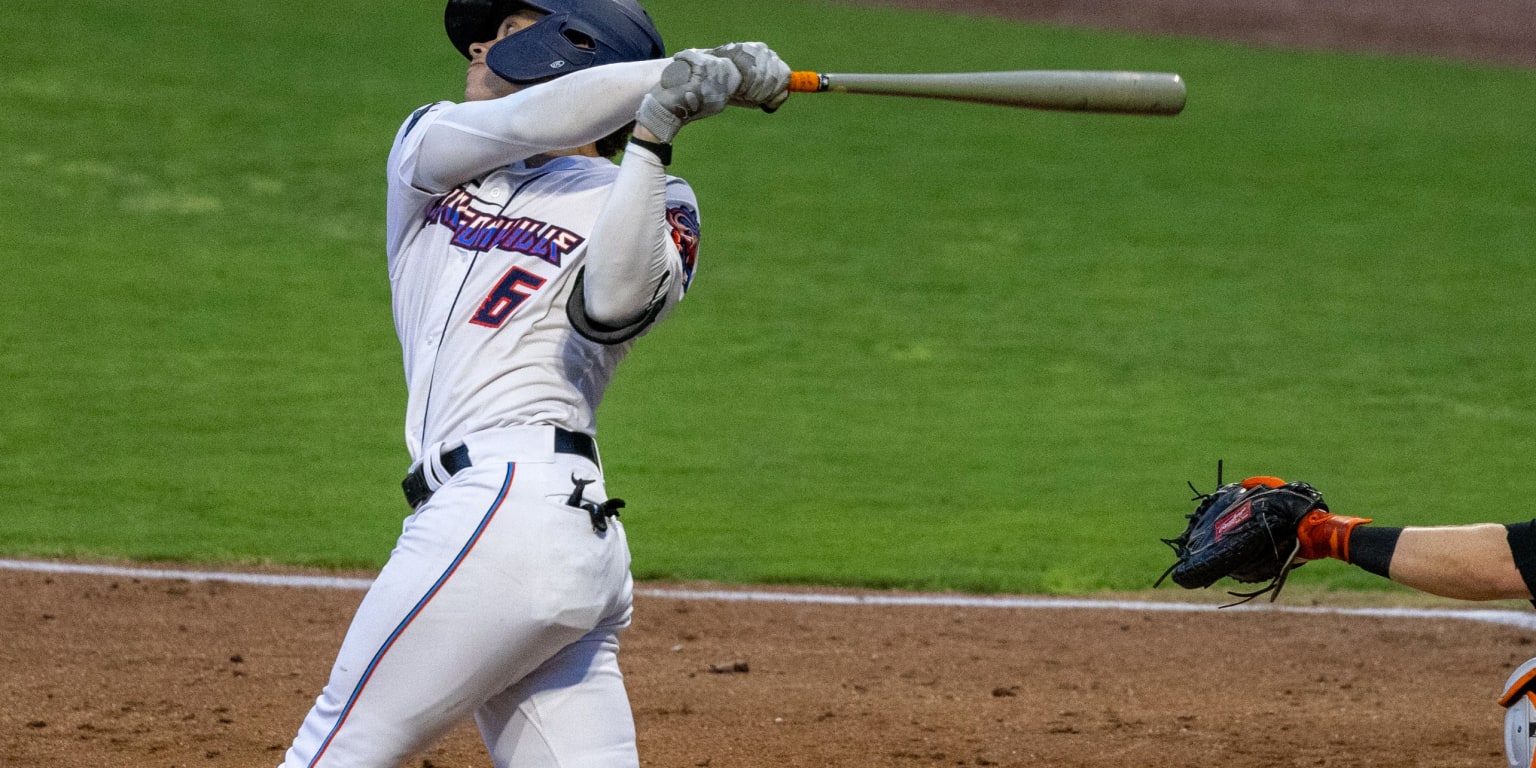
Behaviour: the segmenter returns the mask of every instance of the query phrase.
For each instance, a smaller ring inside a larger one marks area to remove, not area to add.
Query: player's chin
[[[470,66],[466,76],[465,99],[471,101],[488,100],[511,94],[518,90],[517,86],[493,73],[487,66],[482,63],[476,62]]]
[[[483,63],[475,62],[470,65],[466,74],[465,87],[465,101],[483,100],[492,97],[486,86],[486,81],[489,70]]]

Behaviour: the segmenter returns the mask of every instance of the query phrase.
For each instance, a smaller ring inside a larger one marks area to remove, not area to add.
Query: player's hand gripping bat
[[[832,74],[802,71],[792,72],[789,88],[790,93],[811,93],[832,92],[930,98],[1047,110],[1156,115],[1177,115],[1185,106],[1186,88],[1178,74],[1126,71],[1027,70],[937,74]]]

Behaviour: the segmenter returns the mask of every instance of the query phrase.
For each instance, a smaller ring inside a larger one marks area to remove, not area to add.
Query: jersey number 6
[[[473,324],[491,328],[500,328],[521,303],[525,301],[545,283],[545,279],[519,268],[514,267],[504,276],[486,298],[470,321]]]

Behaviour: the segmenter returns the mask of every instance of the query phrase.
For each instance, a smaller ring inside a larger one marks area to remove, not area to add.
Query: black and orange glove
[[[1200,502],[1194,512],[1185,516],[1188,521],[1185,531],[1175,538],[1162,540],[1175,551],[1176,560],[1153,587],[1171,575],[1175,583],[1188,589],[1205,588],[1225,577],[1248,583],[1270,582],[1266,587],[1253,592],[1231,592],[1243,602],[1269,592],[1275,600],[1289,572],[1306,561],[1308,555],[1298,535],[1298,526],[1315,510],[1326,516],[1329,510],[1319,491],[1305,482],[1286,482],[1276,477],[1258,476],[1221,486],[1211,493],[1194,497]]]

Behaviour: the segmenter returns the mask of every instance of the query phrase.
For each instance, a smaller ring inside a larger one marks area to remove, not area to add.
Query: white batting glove
[[[776,111],[789,97],[788,86],[792,69],[775,52],[762,42],[734,42],[711,49],[710,53],[727,59],[736,65],[742,76],[742,85],[733,95],[729,105],[745,107],[760,107],[767,112]]]
[[[697,49],[688,49],[675,54],[673,62],[663,70],[659,82],[644,98],[636,116],[637,125],[644,127],[664,143],[670,143],[683,125],[723,112],[730,98],[741,86],[742,75],[731,61]]]

